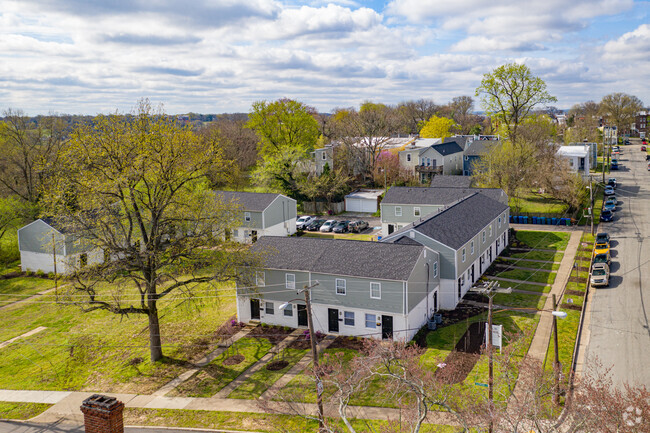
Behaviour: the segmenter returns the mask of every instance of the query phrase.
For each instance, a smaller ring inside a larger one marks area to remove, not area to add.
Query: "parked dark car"
[[[327,221],[324,219],[316,219],[309,224],[306,229],[309,231],[316,231],[320,230],[321,226]]]
[[[646,145],[642,145],[641,147],[641,151],[646,151]]]
[[[600,221],[603,222],[609,222],[613,221],[613,212],[608,210],[603,210],[601,213],[600,217]]]
[[[646,161],[650,160],[650,154],[647,154],[646,157]]]
[[[351,232],[359,233],[368,228],[369,226],[368,222],[360,220],[356,220],[358,221],[352,221],[348,226],[348,230]]]
[[[607,185],[612,186],[614,188],[618,187],[617,186],[617,182],[616,178],[609,177],[608,180]]]
[[[348,232],[348,225],[351,221],[341,221],[336,224],[332,230],[333,232],[338,233],[343,233]]]
[[[593,264],[600,263],[604,263],[608,265],[609,267],[611,264],[611,257],[609,253],[601,253],[603,254],[598,254],[594,256],[593,260]]]
[[[608,242],[610,241],[610,237],[608,233],[602,232],[597,234],[596,239],[595,238],[596,243]]]

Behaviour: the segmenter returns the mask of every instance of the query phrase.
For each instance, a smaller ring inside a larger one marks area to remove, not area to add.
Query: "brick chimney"
[[[84,415],[85,433],[124,433],[123,418],[123,412],[124,404],[113,397],[95,394],[83,401],[81,410]]]

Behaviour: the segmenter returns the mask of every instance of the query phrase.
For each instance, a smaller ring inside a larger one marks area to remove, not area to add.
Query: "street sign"
[[[321,380],[319,379],[317,383],[317,393],[319,397],[323,392],[323,384]]]
[[[475,382],[475,385],[478,386],[484,387],[488,387],[488,384],[477,382]]]
[[[502,345],[503,325],[496,325],[492,324],[492,345],[499,348],[501,351]],[[485,335],[485,341],[486,347],[488,342],[488,325],[486,322]]]

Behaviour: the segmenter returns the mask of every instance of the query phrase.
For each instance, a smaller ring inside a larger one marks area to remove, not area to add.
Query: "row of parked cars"
[[[615,190],[617,186],[617,180],[614,178],[609,178],[606,186],[604,191],[605,199],[603,203],[603,207],[601,212],[600,219],[601,222],[609,222],[613,221],[614,213],[617,207],[618,201],[615,194]]]
[[[302,216],[296,220],[296,228],[300,230],[315,231],[325,232],[344,233],[349,232],[360,233],[368,228],[368,222],[360,220],[336,220],[332,219],[328,220],[311,216]]]
[[[592,263],[592,270],[590,282],[592,286],[596,287],[603,286],[609,286],[611,261],[610,248],[610,236],[606,233],[598,233],[596,239],[594,250],[594,255]]]

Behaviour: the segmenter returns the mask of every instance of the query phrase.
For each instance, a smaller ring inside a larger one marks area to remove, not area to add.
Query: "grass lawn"
[[[522,267],[538,269],[547,270],[551,270],[555,271],[559,269],[560,265],[559,263],[549,262],[536,262],[520,260],[518,261],[517,259],[508,257],[499,257],[497,260],[498,263],[515,266]]]
[[[0,402],[0,419],[26,420],[34,417],[40,414],[53,405],[51,404],[16,402]]]
[[[13,266],[20,258],[20,254],[18,248],[17,231],[16,227],[8,230],[0,239],[0,269]]]
[[[266,338],[243,337],[233,346],[216,358],[207,366],[201,369],[190,378],[170,393],[169,396],[202,397],[211,397],[255,363],[267,353],[274,345]],[[235,355],[240,355],[244,356],[244,360],[238,364],[230,365],[224,365],[223,361]]]
[[[27,332],[41,325],[47,329],[26,339],[22,339],[0,350],[0,388],[9,389],[69,390],[151,393],[189,368],[187,361],[213,349],[218,341],[213,332],[235,312],[234,289],[206,284],[197,289],[199,303],[173,297],[159,301],[159,313],[165,358],[154,365],[149,362],[149,341],[147,316],[134,314],[124,317],[101,311],[82,313],[78,307],[56,304],[53,294],[44,295],[36,301],[13,306],[0,312],[0,342]]]
[[[307,354],[308,350],[303,350],[291,348],[287,348],[280,353],[274,360],[284,360],[288,362],[287,366],[280,370],[274,371],[269,370],[264,367],[257,371],[231,393],[227,398],[252,399],[258,398],[263,393],[300,360],[303,356]]]
[[[570,233],[562,232],[533,231],[525,230],[517,230],[516,235],[517,239],[532,248],[562,250],[566,249],[566,247],[570,238]]]
[[[542,309],[544,306],[546,299],[542,294],[538,295],[517,293],[512,293],[508,294],[496,294],[492,302],[497,305],[501,305],[519,308]]]
[[[519,198],[511,197],[509,203],[512,215],[517,215],[520,213],[537,213],[554,214],[563,215],[568,208],[567,204],[546,194],[538,194],[532,192]]]
[[[194,410],[125,408],[124,413],[124,425],[161,426],[183,428],[214,429],[243,430],[253,431],[272,432],[284,431],[289,432],[300,432],[317,431],[318,427],[316,420],[308,420],[303,417],[277,414],[236,412],[227,412]],[[353,426],[359,431],[365,431],[370,427],[376,432],[388,427],[388,422],[369,420],[351,420]],[[424,433],[453,433],[458,429],[450,426],[425,424],[420,431]],[[329,418],[328,422],[338,431],[344,431],[345,427],[341,421]]]
[[[561,262],[563,255],[563,253],[556,253],[544,251],[528,251],[530,252],[511,253],[509,257],[516,258],[522,258],[534,260],[542,260],[552,262]]]
[[[538,271],[532,271],[517,269],[505,271],[496,275],[496,277],[501,278],[511,279],[518,280],[524,282],[528,281],[533,282],[544,283],[548,285],[552,285],[555,280],[556,273],[552,272]]]
[[[4,279],[0,280],[0,306],[6,305],[13,302],[24,299],[39,292],[50,289],[54,287],[54,281],[46,278],[30,277],[18,277],[16,278]],[[59,282],[60,287],[63,283]]]
[[[549,285],[543,286],[521,283],[516,283],[505,281],[501,281],[500,286],[503,287],[509,287],[513,289],[530,291],[533,292],[546,293],[550,292],[552,286]]]
[[[559,358],[562,368],[563,373],[567,376],[571,368],[575,343],[580,319],[580,312],[575,310],[561,309],[567,313],[567,317],[563,319],[557,319],[558,329],[558,336]],[[545,369],[553,371],[554,353],[554,339],[552,334],[546,356]]]

